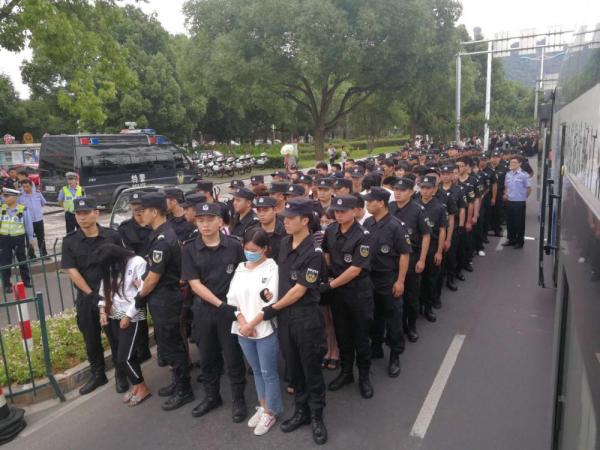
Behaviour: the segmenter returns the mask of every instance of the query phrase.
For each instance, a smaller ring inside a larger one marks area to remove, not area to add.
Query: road
[[[526,449],[549,449],[552,406],[552,365],[554,290],[537,288],[537,241],[527,240],[523,251],[500,247],[498,238],[490,238],[486,257],[476,257],[474,270],[456,293],[444,291],[442,309],[435,324],[419,320],[420,341],[408,345],[402,357],[402,374],[396,379],[387,378],[385,360],[376,360],[371,370],[376,395],[370,400],[361,399],[355,384],[328,395],[325,417],[329,432],[328,449],[501,450]],[[197,402],[167,414],[160,409],[161,399],[156,395],[134,410],[122,405],[112,382],[87,397],[78,397],[45,410],[27,414],[28,426],[19,438],[4,448],[21,450],[145,448],[210,449],[302,449],[314,446],[308,426],[288,435],[275,428],[263,437],[255,437],[244,423],[235,425],[230,418],[230,394],[227,381],[224,377],[222,389],[225,405],[199,420],[191,417],[191,410],[202,398],[202,388],[194,381]],[[144,366],[144,376],[154,392],[169,381],[168,373],[151,361]],[[537,206],[533,194],[528,207],[527,236],[535,236],[537,231]],[[250,376],[246,393],[249,406],[255,401],[254,387]],[[286,395],[284,416],[288,417],[292,410],[291,398]],[[335,374],[325,370],[326,379],[331,380]]]

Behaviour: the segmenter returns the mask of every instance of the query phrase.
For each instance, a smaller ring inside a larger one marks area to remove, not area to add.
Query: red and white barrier
[[[33,344],[31,324],[29,314],[28,303],[24,303],[17,308],[19,315],[19,326],[21,331],[21,335],[24,348],[27,348],[30,352],[33,348]],[[16,301],[24,300],[26,297],[25,287],[23,282],[19,282],[13,286],[13,290]]]

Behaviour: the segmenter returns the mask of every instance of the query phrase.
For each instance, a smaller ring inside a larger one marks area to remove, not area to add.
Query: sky
[[[600,20],[600,0],[595,0],[462,0],[463,13],[458,23],[464,24],[471,35],[474,27],[479,26],[487,37],[493,37],[494,33],[501,32],[507,32],[511,35],[519,35],[522,30],[535,28],[537,32],[542,32],[553,26],[561,26],[565,29],[574,29],[575,25],[587,24],[589,29],[593,29]],[[174,34],[185,32],[182,7],[186,0],[149,0],[138,5],[147,13],[156,12],[159,19],[166,30]],[[22,83],[19,66],[24,59],[28,59],[32,54],[28,51],[17,53],[11,53],[0,49],[0,73],[5,73],[10,76],[21,98],[27,98],[29,94],[28,88]],[[135,2],[127,0],[127,4]]]

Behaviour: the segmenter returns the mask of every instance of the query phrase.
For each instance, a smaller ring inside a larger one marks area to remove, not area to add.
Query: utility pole
[[[456,55],[456,85],[455,108],[456,119],[455,126],[455,140],[457,145],[460,140],[461,111],[461,55],[460,53]]]
[[[538,106],[539,94],[543,89],[544,67],[545,48],[543,46],[541,50],[540,66],[539,83],[536,83],[535,97],[534,104],[534,122],[537,123],[538,113]]]
[[[489,137],[489,122],[490,118],[491,96],[491,87],[492,65],[492,51],[493,41],[489,41],[488,44],[487,62],[486,81],[486,91],[485,108],[484,131],[483,150],[487,151],[488,147]]]

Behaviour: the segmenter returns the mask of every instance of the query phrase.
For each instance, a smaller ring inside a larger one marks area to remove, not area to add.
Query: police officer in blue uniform
[[[397,377],[400,373],[400,363],[399,356],[402,351],[403,337],[402,306],[402,298],[411,249],[409,235],[403,224],[389,213],[388,205],[390,194],[387,190],[381,187],[372,187],[364,197],[367,203],[367,209],[371,216],[365,220],[364,227],[371,233],[371,279],[374,291],[374,322],[370,332],[372,348],[377,348],[382,354],[382,345],[384,341],[384,336],[387,330],[386,341],[390,348],[390,355],[388,367],[388,375],[393,378]]]
[[[355,358],[359,373],[359,390],[363,398],[371,398],[374,393],[370,380],[371,352],[369,334],[372,324],[374,307],[372,285],[369,275],[370,267],[370,234],[355,219],[353,210],[358,202],[355,196],[343,195],[335,198],[330,209],[334,211],[336,221],[326,229],[322,247],[329,270],[330,281],[319,286],[322,294],[333,290],[333,297],[331,306],[335,332],[340,352],[341,372],[328,386],[328,390],[335,391],[354,381],[353,369]]]
[[[28,242],[33,242],[33,225],[27,209],[23,204],[17,204],[20,191],[13,189],[3,188],[4,200],[1,205],[0,226],[0,266],[6,266],[12,264],[13,260],[13,252],[19,262],[26,261],[26,249],[29,247]],[[26,287],[32,287],[29,270],[25,263],[19,266],[21,278]],[[4,290],[8,293],[12,292],[12,285],[10,279],[10,269],[3,269],[2,276]]]

